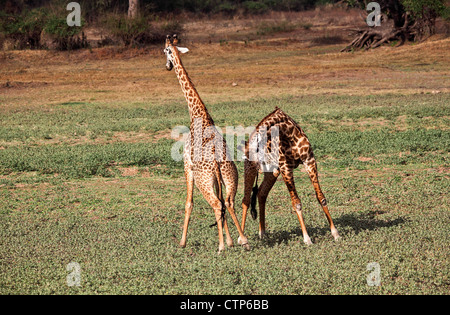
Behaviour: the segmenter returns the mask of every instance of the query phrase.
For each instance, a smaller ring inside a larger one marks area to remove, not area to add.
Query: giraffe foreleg
[[[313,157],[309,159],[304,163],[305,168],[308,173],[316,194],[316,197],[323,210],[328,221],[330,226],[331,233],[335,240],[338,240],[340,237],[329,212],[327,202],[319,184],[316,160]]]
[[[293,169],[290,168],[282,170],[282,175],[291,197],[292,205],[295,212],[298,218],[302,231],[304,242],[305,244],[310,245],[312,244],[311,240],[307,232],[302,213],[302,207],[300,199],[298,196],[295,186],[293,174]]]
[[[259,188],[258,195],[259,211],[260,217],[259,215],[260,220],[259,225],[259,236],[261,240],[264,236],[265,232],[265,207],[267,198],[270,191],[275,183],[276,182],[277,178],[273,173],[267,172],[268,173],[264,173],[264,178]]]
[[[187,162],[185,162],[185,174],[187,186],[187,195],[185,207],[185,217],[184,221],[182,239],[181,237],[180,246],[185,248],[186,244],[187,232],[191,213],[193,208],[193,200],[194,178],[194,174],[191,165]]]
[[[242,207],[243,209],[241,227],[242,231],[245,231],[245,226],[248,208],[249,208],[251,201],[252,190],[258,170],[258,166],[256,162],[252,162],[247,159],[244,162],[244,196],[242,202]]]

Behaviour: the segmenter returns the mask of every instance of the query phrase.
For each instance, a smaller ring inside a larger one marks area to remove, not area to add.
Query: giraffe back
[[[267,131],[267,139],[264,138],[265,144],[264,148],[268,154],[272,153],[271,150],[278,147],[278,153],[279,157],[278,162],[280,167],[285,164],[295,168],[300,164],[313,158],[313,154],[310,143],[306,135],[300,126],[289,116],[280,109],[277,106],[274,111],[269,114],[260,121],[246,143],[245,148],[245,154],[248,158],[252,154],[251,147],[256,147],[249,145],[260,141],[257,133]],[[278,128],[278,138],[273,136],[273,127]],[[278,145],[272,146],[272,142],[276,141]]]

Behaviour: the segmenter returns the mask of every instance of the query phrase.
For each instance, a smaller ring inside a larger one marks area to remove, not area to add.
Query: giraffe
[[[245,144],[244,155],[244,174],[245,180],[244,187],[242,230],[244,230],[247,213],[250,204],[252,205],[251,214],[255,220],[257,215],[255,208],[256,198],[259,203],[259,237],[263,238],[265,231],[265,206],[268,195],[280,173],[289,191],[293,209],[297,216],[301,227],[304,242],[308,245],[313,244],[307,232],[302,213],[302,206],[295,187],[293,172],[301,162],[308,173],[316,194],[317,199],[323,210],[329,223],[332,235],[336,241],[339,235],[330,215],[325,197],[319,185],[317,167],[313,152],[308,138],[299,125],[290,117],[276,106],[274,111],[261,120]],[[270,156],[276,153],[276,163],[265,163],[271,159],[264,161],[255,153],[258,144],[261,149],[261,145],[258,141],[264,142],[264,155]],[[259,188],[257,186],[257,174],[263,169],[264,178]],[[267,137],[260,141],[260,135],[265,129]],[[277,127],[278,136],[271,136],[275,127]],[[272,142],[277,142],[273,150]],[[268,164],[272,164],[272,169],[268,168]],[[251,188],[255,182],[255,188]],[[270,152],[276,150],[279,152]],[[252,189],[254,194],[252,197]]]
[[[236,215],[234,205],[238,184],[238,174],[237,169],[228,152],[225,139],[219,134],[215,128],[214,122],[187,73],[180,59],[180,53],[186,53],[189,49],[178,46],[178,39],[176,35],[172,37],[167,35],[164,52],[167,58],[166,69],[170,71],[174,68],[183,93],[187,102],[190,116],[190,131],[186,139],[184,151],[184,169],[187,186],[187,195],[185,207],[185,216],[180,246],[185,247],[190,216],[193,208],[193,190],[195,184],[214,211],[218,229],[219,243],[219,254],[224,248],[223,229],[225,230],[228,246],[233,246],[233,241],[230,235],[225,214],[225,207],[230,214],[239,232],[239,242],[246,250],[250,249],[247,239],[243,233]],[[223,197],[222,182],[226,189],[225,200]]]

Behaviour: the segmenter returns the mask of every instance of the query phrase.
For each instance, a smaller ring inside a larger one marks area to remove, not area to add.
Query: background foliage
[[[0,47],[5,40],[10,40],[10,47],[17,49],[34,49],[49,48],[50,44],[41,38],[44,33],[49,35],[55,49],[63,50],[88,47],[88,43],[82,28],[87,25],[100,25],[102,29],[106,30],[113,39],[106,42],[119,42],[126,46],[139,46],[160,41],[169,32],[182,33],[183,28],[178,16],[182,13],[201,15],[219,14],[229,16],[256,15],[262,14],[272,11],[300,11],[310,9],[322,4],[339,2],[335,0],[259,0],[255,1],[229,0],[224,1],[216,0],[140,0],[140,16],[133,20],[127,18],[128,1],[114,0],[79,0],[84,23],[81,27],[66,27],[65,20],[67,15],[66,6],[68,1],[58,0],[0,0]],[[437,16],[449,17],[449,9],[444,0],[380,0],[384,12],[392,13],[392,6],[401,7],[400,16],[404,10],[408,11],[413,21],[427,18],[432,25],[418,26],[419,31],[432,34],[434,29],[434,21]],[[347,0],[346,5],[365,8],[366,0]],[[160,21],[162,17],[168,21],[163,27],[156,26],[155,21]]]

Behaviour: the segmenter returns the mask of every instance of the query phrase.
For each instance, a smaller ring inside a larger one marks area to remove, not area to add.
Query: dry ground
[[[279,13],[255,19],[189,21],[185,24],[186,34],[184,43],[190,50],[183,60],[203,99],[207,102],[251,99],[257,97],[292,95],[329,94],[361,95],[387,93],[432,93],[449,92],[449,66],[448,51],[450,47],[450,40],[438,35],[426,42],[418,44],[409,44],[399,48],[385,47],[376,50],[350,53],[339,53],[340,48],[350,39],[347,29],[361,23],[359,15],[352,11],[348,12],[339,9],[338,14],[324,9],[300,13]],[[71,52],[33,51],[5,51],[0,54],[0,85],[2,110],[26,106],[46,107],[63,102],[103,102],[112,103],[183,101],[176,88],[177,82],[173,74],[164,71],[164,56],[160,46],[143,49],[125,50],[113,47]],[[272,33],[266,36],[257,34],[262,23],[280,23],[284,18],[296,27],[285,32]],[[313,39],[330,37],[331,45],[314,44]],[[335,37],[342,37],[342,42],[332,45]],[[307,30],[300,25],[312,25]]]

